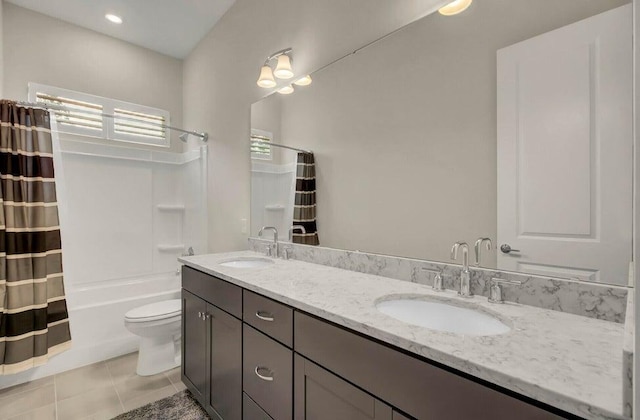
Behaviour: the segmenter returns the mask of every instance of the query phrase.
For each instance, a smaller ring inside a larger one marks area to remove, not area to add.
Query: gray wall
[[[260,66],[269,54],[286,47],[294,47],[294,70],[301,76],[409,22],[442,4],[443,0],[398,1],[378,0],[238,0],[185,60],[184,71],[184,107],[185,125],[206,130],[211,134],[209,169],[209,247],[212,252],[246,249],[246,233],[242,232],[242,219],[249,219],[250,175],[249,142],[251,104],[265,95],[265,91],[255,85]]]
[[[251,110],[251,128],[273,133],[272,143],[282,143],[281,126],[281,100],[280,95],[272,95],[252,105]],[[282,149],[277,147],[272,147],[272,161],[269,163],[278,164],[282,164]]]
[[[449,260],[450,246],[457,241],[474,242],[480,236],[496,238],[497,223],[496,134],[496,50],[623,4],[629,1],[575,0],[492,0],[475,2],[465,13],[451,18],[433,14],[314,75],[314,84],[282,99],[282,131],[284,143],[315,151],[317,164],[318,220],[320,240],[323,246],[445,261]],[[495,265],[495,249],[486,255],[485,264]]]
[[[3,97],[18,100],[27,100],[27,83],[35,82],[168,110],[171,115],[171,124],[182,126],[182,61],[156,52],[19,7],[5,2],[3,21],[4,49],[4,88]],[[184,147],[172,132],[172,149],[178,151]]]

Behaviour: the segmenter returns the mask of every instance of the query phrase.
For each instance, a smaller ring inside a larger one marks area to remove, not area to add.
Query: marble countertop
[[[280,260],[263,268],[236,268],[220,266],[220,262],[240,257],[265,257],[251,251],[180,257],[182,263],[350,329],[364,334],[563,410],[590,419],[623,419],[622,386],[624,326],[620,324],[518,304],[490,304],[485,297],[458,298],[454,291],[436,292],[424,285],[293,260]],[[512,326],[511,332],[493,336],[468,336],[436,331],[404,323],[381,313],[375,307],[375,303],[389,295],[453,300],[460,305],[472,305],[482,311],[492,313]]]

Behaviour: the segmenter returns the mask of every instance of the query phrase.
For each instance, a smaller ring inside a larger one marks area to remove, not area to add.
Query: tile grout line
[[[54,403],[55,419],[58,420],[59,420],[58,415],[59,417],[58,410],[58,406],[57,389],[57,385],[56,374],[53,375],[54,393]]]
[[[110,377],[112,385],[115,391],[122,409],[122,413],[126,412],[125,411],[125,408],[122,400],[117,389],[113,375],[109,366],[109,364],[104,361],[106,367]]]

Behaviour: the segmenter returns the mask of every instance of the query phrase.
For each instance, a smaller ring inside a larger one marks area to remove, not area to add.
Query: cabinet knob
[[[264,367],[256,366],[254,370],[255,374],[261,379],[265,381],[272,381],[274,380],[273,373],[269,368]],[[268,372],[269,375],[264,375],[260,373],[261,370],[264,371]]]
[[[264,321],[271,322],[275,321],[274,320],[274,318],[272,314],[264,311],[257,311],[255,314],[256,317]]]

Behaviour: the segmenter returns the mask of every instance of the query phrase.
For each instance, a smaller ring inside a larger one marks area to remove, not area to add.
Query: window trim
[[[115,109],[123,109],[128,111],[160,116],[164,119],[164,126],[170,126],[170,113],[164,110],[147,106],[67,89],[37,83],[28,82],[28,102],[36,103],[38,93],[69,98],[102,106],[102,113],[111,115],[115,115]],[[171,141],[171,133],[169,129],[165,129],[164,139],[121,133],[115,133],[115,118],[102,116],[102,130],[96,130],[80,127],[59,126],[58,131],[70,134],[102,139],[110,142],[114,141],[169,148]]]
[[[251,154],[251,158],[253,159],[265,161],[273,161],[273,145],[274,137],[273,133],[267,131],[251,128],[251,137],[250,139],[252,143],[252,137],[257,136],[267,138],[269,138],[269,154],[268,156],[261,154],[255,154],[252,150]]]

